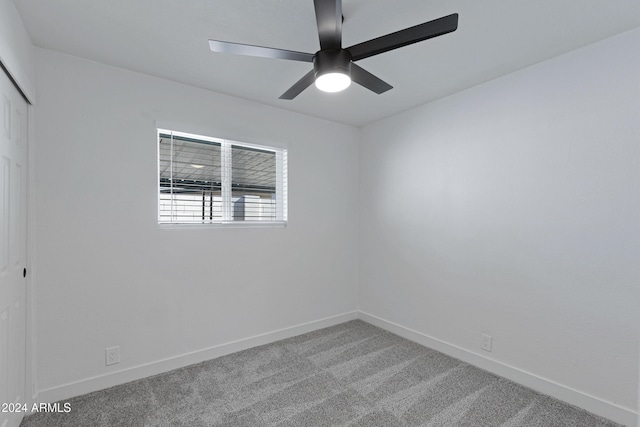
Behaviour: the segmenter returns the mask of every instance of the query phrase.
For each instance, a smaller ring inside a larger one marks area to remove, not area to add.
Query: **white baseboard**
[[[635,427],[638,419],[638,414],[632,410],[587,394],[523,370],[488,358],[482,355],[429,336],[425,334],[361,311],[358,311],[358,318],[366,322],[423,345],[510,380],[588,411],[592,413],[629,427]]]
[[[342,323],[358,318],[358,311],[347,313],[302,324],[222,344],[169,358],[140,365],[50,388],[38,391],[37,402],[53,403],[88,393],[133,381],[215,358],[250,348],[266,344]]]

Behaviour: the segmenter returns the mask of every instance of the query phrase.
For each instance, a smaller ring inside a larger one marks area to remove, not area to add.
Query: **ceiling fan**
[[[378,94],[388,91],[392,86],[355,64],[356,61],[411,44],[455,31],[458,23],[458,13],[453,14],[348,47],[342,49],[342,0],[314,0],[316,18],[319,36],[320,48],[315,54],[215,40],[209,40],[210,49],[214,52],[300,61],[313,63],[313,69],[286,91],[279,99],[291,100],[313,83],[321,90],[328,92],[336,92],[346,89],[353,81]]]

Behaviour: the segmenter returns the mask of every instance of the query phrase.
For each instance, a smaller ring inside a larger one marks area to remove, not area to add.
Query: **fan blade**
[[[342,0],[314,0],[315,10],[318,30],[321,49],[340,49],[342,38]]]
[[[292,100],[302,92],[308,87],[315,81],[315,74],[314,70],[312,70],[304,76],[284,93],[284,94],[279,97],[279,99]]]
[[[352,62],[351,67],[351,77],[353,81],[370,90],[378,94],[383,93],[393,88],[392,86],[370,73]]]
[[[307,62],[313,62],[314,54],[286,50],[273,48],[256,46],[251,45],[215,40],[209,40],[209,44],[211,51],[219,53],[228,53],[248,56],[280,59],[293,60]]]
[[[346,49],[351,54],[353,62],[372,56],[431,38],[446,34],[456,30],[458,23],[458,14],[456,13],[444,17],[421,24],[383,36],[352,46]]]

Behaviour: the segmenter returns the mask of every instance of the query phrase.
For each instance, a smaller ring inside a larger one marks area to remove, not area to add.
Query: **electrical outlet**
[[[491,336],[486,334],[482,334],[482,340],[481,349],[491,353],[492,350],[492,338]]]
[[[120,362],[119,347],[120,346],[116,346],[114,347],[106,348],[106,364],[107,366],[119,363]]]

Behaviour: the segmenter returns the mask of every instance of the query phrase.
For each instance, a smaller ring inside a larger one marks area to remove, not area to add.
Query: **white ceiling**
[[[309,63],[211,53],[207,42],[209,38],[315,53],[319,49],[313,0],[13,0],[35,45],[108,64],[346,124],[360,126],[459,91],[591,43],[640,26],[640,1],[636,0],[431,0],[343,0],[343,43],[345,47],[455,12],[460,14],[458,31],[360,61],[359,65],[395,87],[379,96],[356,84],[339,94],[322,93],[312,86],[292,101],[280,100],[279,96],[313,67]]]

